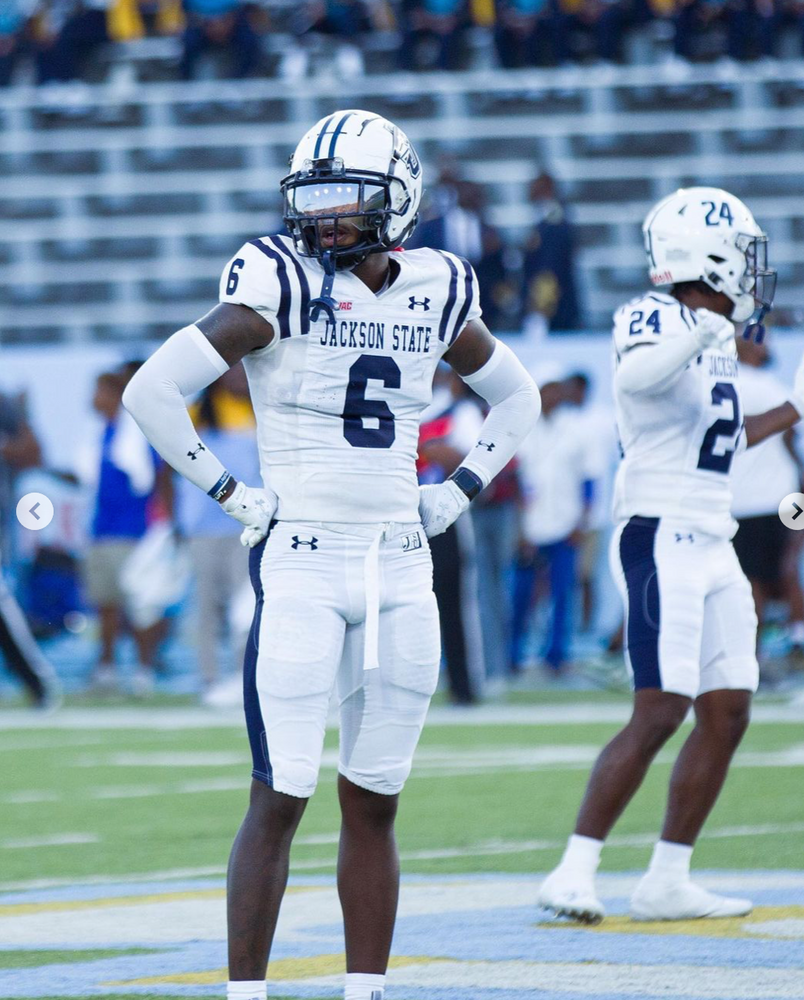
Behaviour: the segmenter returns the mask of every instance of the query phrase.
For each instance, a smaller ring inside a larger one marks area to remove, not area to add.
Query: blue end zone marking
[[[280,303],[277,318],[279,328],[280,340],[291,336],[289,316],[290,316],[291,292],[285,257],[263,243],[258,239],[249,242],[274,261],[277,266],[277,275],[280,285]]]
[[[256,675],[259,650],[259,636],[264,597],[260,575],[260,568],[267,538],[249,552],[249,572],[256,599],[255,612],[247,644],[244,662],[244,704],[247,727],[253,762],[252,776],[272,788],[273,784],[272,768],[265,733],[265,726],[261,713],[257,688]]]
[[[634,677],[634,688],[661,688],[661,678],[659,666],[659,646],[660,608],[657,572],[654,554],[654,543],[660,519],[635,517],[626,524],[620,537],[619,554],[626,582],[628,599],[627,624],[627,649]]]

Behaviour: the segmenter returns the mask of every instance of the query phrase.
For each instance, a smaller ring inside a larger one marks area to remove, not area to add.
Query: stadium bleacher
[[[749,68],[665,65],[429,74],[371,75],[336,84],[323,97],[320,81],[263,80],[136,84],[128,77],[81,89],[81,101],[59,109],[49,94],[24,86],[0,95],[0,221],[0,338],[7,343],[160,337],[202,314],[214,303],[220,268],[243,240],[279,227],[277,184],[300,130],[336,106],[365,106],[401,122],[431,168],[444,152],[458,157],[467,176],[488,190],[489,218],[513,242],[521,242],[532,222],[527,186],[541,167],[556,175],[571,207],[579,244],[578,261],[588,328],[605,328],[614,306],[645,283],[639,226],[649,204],[675,187],[697,183],[723,185],[749,201],[771,238],[771,256],[780,270],[778,312],[790,322],[800,319],[804,274],[804,180],[800,160],[804,143],[804,64],[800,61],[766,61]]]

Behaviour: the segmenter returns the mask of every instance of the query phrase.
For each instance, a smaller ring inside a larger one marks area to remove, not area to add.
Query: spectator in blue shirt
[[[260,38],[250,22],[247,11],[241,0],[183,0],[187,21],[183,39],[183,52],[180,64],[180,73],[183,79],[189,80],[193,78],[199,57],[207,51],[216,50],[224,52],[231,57],[231,77],[243,78],[252,74],[258,65],[261,53]]]
[[[504,68],[519,68],[535,65],[552,65],[560,60],[560,55],[567,49],[566,40],[557,36],[565,31],[565,19],[556,16],[556,10],[550,0],[499,0],[497,7],[497,21],[495,39],[499,61]]]
[[[33,4],[24,0],[3,0],[0,4],[0,87],[9,86],[17,60],[24,51],[25,35],[30,16],[33,12]]]
[[[455,70],[459,68],[461,33],[467,22],[467,0],[402,0],[400,15],[404,35],[399,55],[401,67],[406,70],[429,69]]]
[[[121,586],[121,573],[125,563],[146,531],[152,501],[157,490],[157,471],[165,483],[167,477],[155,453],[121,404],[127,376],[118,372],[101,374],[97,381],[93,404],[104,423],[94,464],[95,492],[90,527],[90,541],[84,567],[85,584],[89,603],[99,611],[101,650],[94,680],[99,687],[109,688],[115,685],[115,648],[119,633],[125,625],[125,595]],[[163,635],[162,622],[145,629],[130,627],[136,644],[139,662],[132,680],[134,694],[148,694],[153,684],[153,670],[157,647]]]
[[[544,171],[531,183],[530,198],[535,210],[537,221],[527,243],[523,265],[522,302],[525,323],[531,315],[538,317],[553,331],[575,330],[580,324],[580,312],[576,288],[574,260],[574,237],[564,207],[558,197],[555,180]]]

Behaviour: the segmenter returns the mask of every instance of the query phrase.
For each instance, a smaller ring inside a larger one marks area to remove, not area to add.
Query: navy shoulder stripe
[[[272,236],[268,238],[276,249],[286,257],[292,264],[298,279],[301,291],[300,316],[300,324],[301,334],[305,335],[309,333],[310,318],[309,314],[310,292],[309,283],[303,268],[290,249],[279,236]]]
[[[286,339],[291,335],[289,318],[290,314],[291,294],[290,283],[287,271],[287,264],[285,256],[274,249],[269,247],[260,240],[256,239],[249,242],[271,259],[275,261],[277,268],[277,275],[280,285],[280,303],[277,315],[280,339]]]
[[[446,337],[448,322],[456,301],[457,295],[458,271],[452,259],[445,254],[439,251],[440,254],[447,264],[450,271],[450,280],[447,300],[443,309],[440,321],[439,328],[438,339],[443,342]]]
[[[458,257],[464,271],[464,277],[465,299],[460,311],[449,342],[451,344],[462,330],[467,315],[471,304],[474,288],[474,278],[472,268],[468,261],[463,258]]]

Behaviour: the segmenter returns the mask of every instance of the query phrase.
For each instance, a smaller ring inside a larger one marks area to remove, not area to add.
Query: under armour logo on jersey
[[[309,546],[311,551],[315,551],[318,547],[317,543],[318,539],[314,536],[309,539],[301,539],[297,534],[293,536],[292,549],[297,550],[303,546]]]
[[[495,443],[490,443],[479,440],[476,447],[485,447],[488,452],[493,451],[495,447]]]
[[[430,307],[430,298],[426,297],[422,300],[418,300],[413,296],[409,296],[409,309],[414,310],[418,307],[422,308],[425,311],[429,311]]]
[[[199,453],[206,450],[204,445],[199,441],[197,448],[193,451],[188,451],[187,456],[191,458],[191,460],[195,461]]]
[[[694,543],[694,535],[691,533],[683,533],[675,532],[675,539],[676,543],[684,541],[689,541],[690,543]]]

